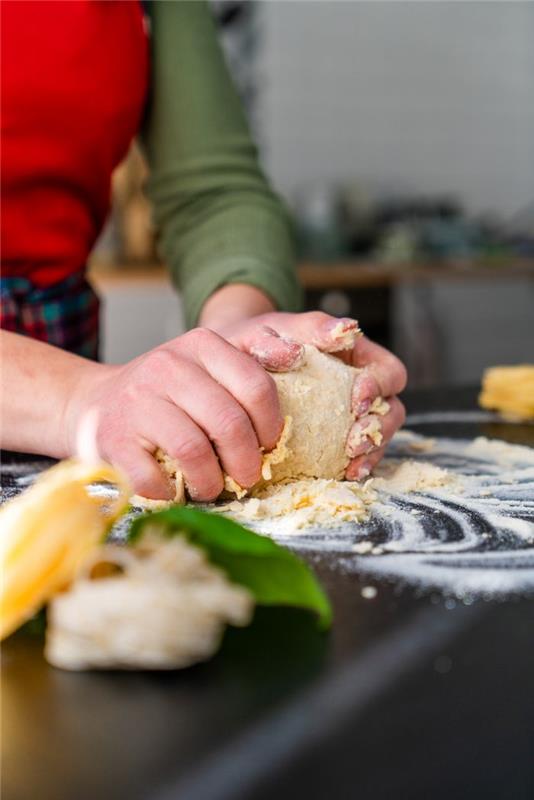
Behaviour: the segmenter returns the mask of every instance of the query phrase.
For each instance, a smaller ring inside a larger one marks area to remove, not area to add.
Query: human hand
[[[253,356],[263,366],[272,371],[284,371],[297,367],[304,351],[299,343],[311,343],[321,351],[334,354],[353,366],[363,370],[354,381],[353,406],[357,419],[347,439],[347,453],[351,458],[346,474],[347,479],[362,479],[369,475],[384,454],[386,446],[405,418],[404,406],[396,396],[406,386],[406,369],[400,360],[384,348],[361,335],[356,321],[346,318],[335,318],[321,312],[312,312],[297,314],[271,312],[218,327],[218,332],[236,347]],[[386,398],[390,410],[384,415],[376,414],[371,406],[378,397]],[[372,439],[366,432],[373,429],[376,433]]]
[[[212,501],[223,489],[222,469],[240,485],[247,488],[258,481],[261,470],[261,447],[269,451],[276,444],[283,426],[277,391],[273,380],[253,358],[238,350],[214,332],[199,327],[121,366],[87,364],[69,401],[65,416],[69,452],[76,452],[76,437],[88,413],[96,416],[96,446],[101,457],[124,470],[138,494],[155,499],[172,499],[173,490],[153,457],[158,447],[179,463],[190,495],[195,500]]]

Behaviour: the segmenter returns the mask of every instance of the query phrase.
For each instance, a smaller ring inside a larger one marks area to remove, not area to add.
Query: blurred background
[[[211,3],[225,51],[257,138],[266,171],[293,210],[299,243],[299,270],[308,308],[357,317],[366,333],[398,354],[408,366],[411,387],[477,383],[485,366],[534,360],[534,25],[534,2],[340,2],[336,0],[220,0]],[[92,277],[104,300],[104,359],[116,363],[132,357],[184,330],[180,302],[157,258],[149,207],[141,190],[147,171],[135,147],[115,175],[113,214],[92,258]]]

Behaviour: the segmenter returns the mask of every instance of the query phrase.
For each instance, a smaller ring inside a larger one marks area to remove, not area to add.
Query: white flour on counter
[[[396,435],[374,479],[366,483],[359,496],[362,506],[359,520],[328,527],[323,524],[307,527],[306,509],[295,509],[282,516],[266,517],[265,509],[249,508],[247,524],[297,551],[336,555],[338,564],[345,570],[416,585],[423,590],[435,587],[466,600],[476,596],[499,596],[534,591],[534,449],[483,438],[472,440],[445,438],[429,439],[404,431]],[[243,513],[237,515],[243,522]]]
[[[395,436],[374,479],[362,485],[348,482],[325,481],[322,487],[315,486],[316,496],[324,500],[309,511],[310,486],[293,484],[292,493],[301,492],[305,503],[279,516],[270,517],[254,512],[244,521],[249,527],[269,535],[281,543],[311,556],[329,554],[337,568],[374,578],[413,585],[424,592],[435,588],[469,602],[472,598],[506,596],[534,592],[534,449],[481,438],[473,440],[446,438],[429,439],[404,431]],[[2,499],[7,499],[31,484],[45,464],[37,462],[33,464],[3,466],[3,474],[9,483],[3,487]],[[115,536],[120,539],[131,518],[130,514],[115,528]],[[276,502],[281,513],[285,502],[289,510],[287,490],[281,491]],[[113,491],[107,484],[92,488],[95,493],[112,496]],[[308,528],[310,513],[317,517]],[[337,509],[337,519],[332,517],[332,509]],[[343,512],[351,521],[343,522]]]

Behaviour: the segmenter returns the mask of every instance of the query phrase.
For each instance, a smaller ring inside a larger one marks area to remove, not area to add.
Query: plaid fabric
[[[4,277],[0,279],[1,327],[59,347],[82,356],[94,359],[98,359],[99,300],[83,273],[77,273],[47,288],[37,288],[28,279],[21,277]]]

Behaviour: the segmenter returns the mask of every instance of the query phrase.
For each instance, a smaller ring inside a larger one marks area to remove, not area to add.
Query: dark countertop
[[[373,580],[379,591],[372,601],[362,598],[361,589],[368,581],[339,569],[334,553],[312,560],[333,601],[336,621],[330,635],[319,635],[308,615],[297,611],[259,609],[250,629],[228,631],[222,650],[210,663],[175,673],[65,673],[47,666],[42,657],[42,639],[24,632],[14,635],[2,647],[2,784],[4,800],[137,799],[260,800],[275,797],[386,799],[496,798],[519,800],[534,798],[534,597],[452,604],[436,594],[421,596],[409,587]],[[534,426],[499,423],[476,416],[475,390],[445,390],[407,394],[407,405],[420,433],[440,434],[440,422],[415,416],[421,411],[468,409],[473,417],[456,424],[454,435],[484,435],[534,445]]]

